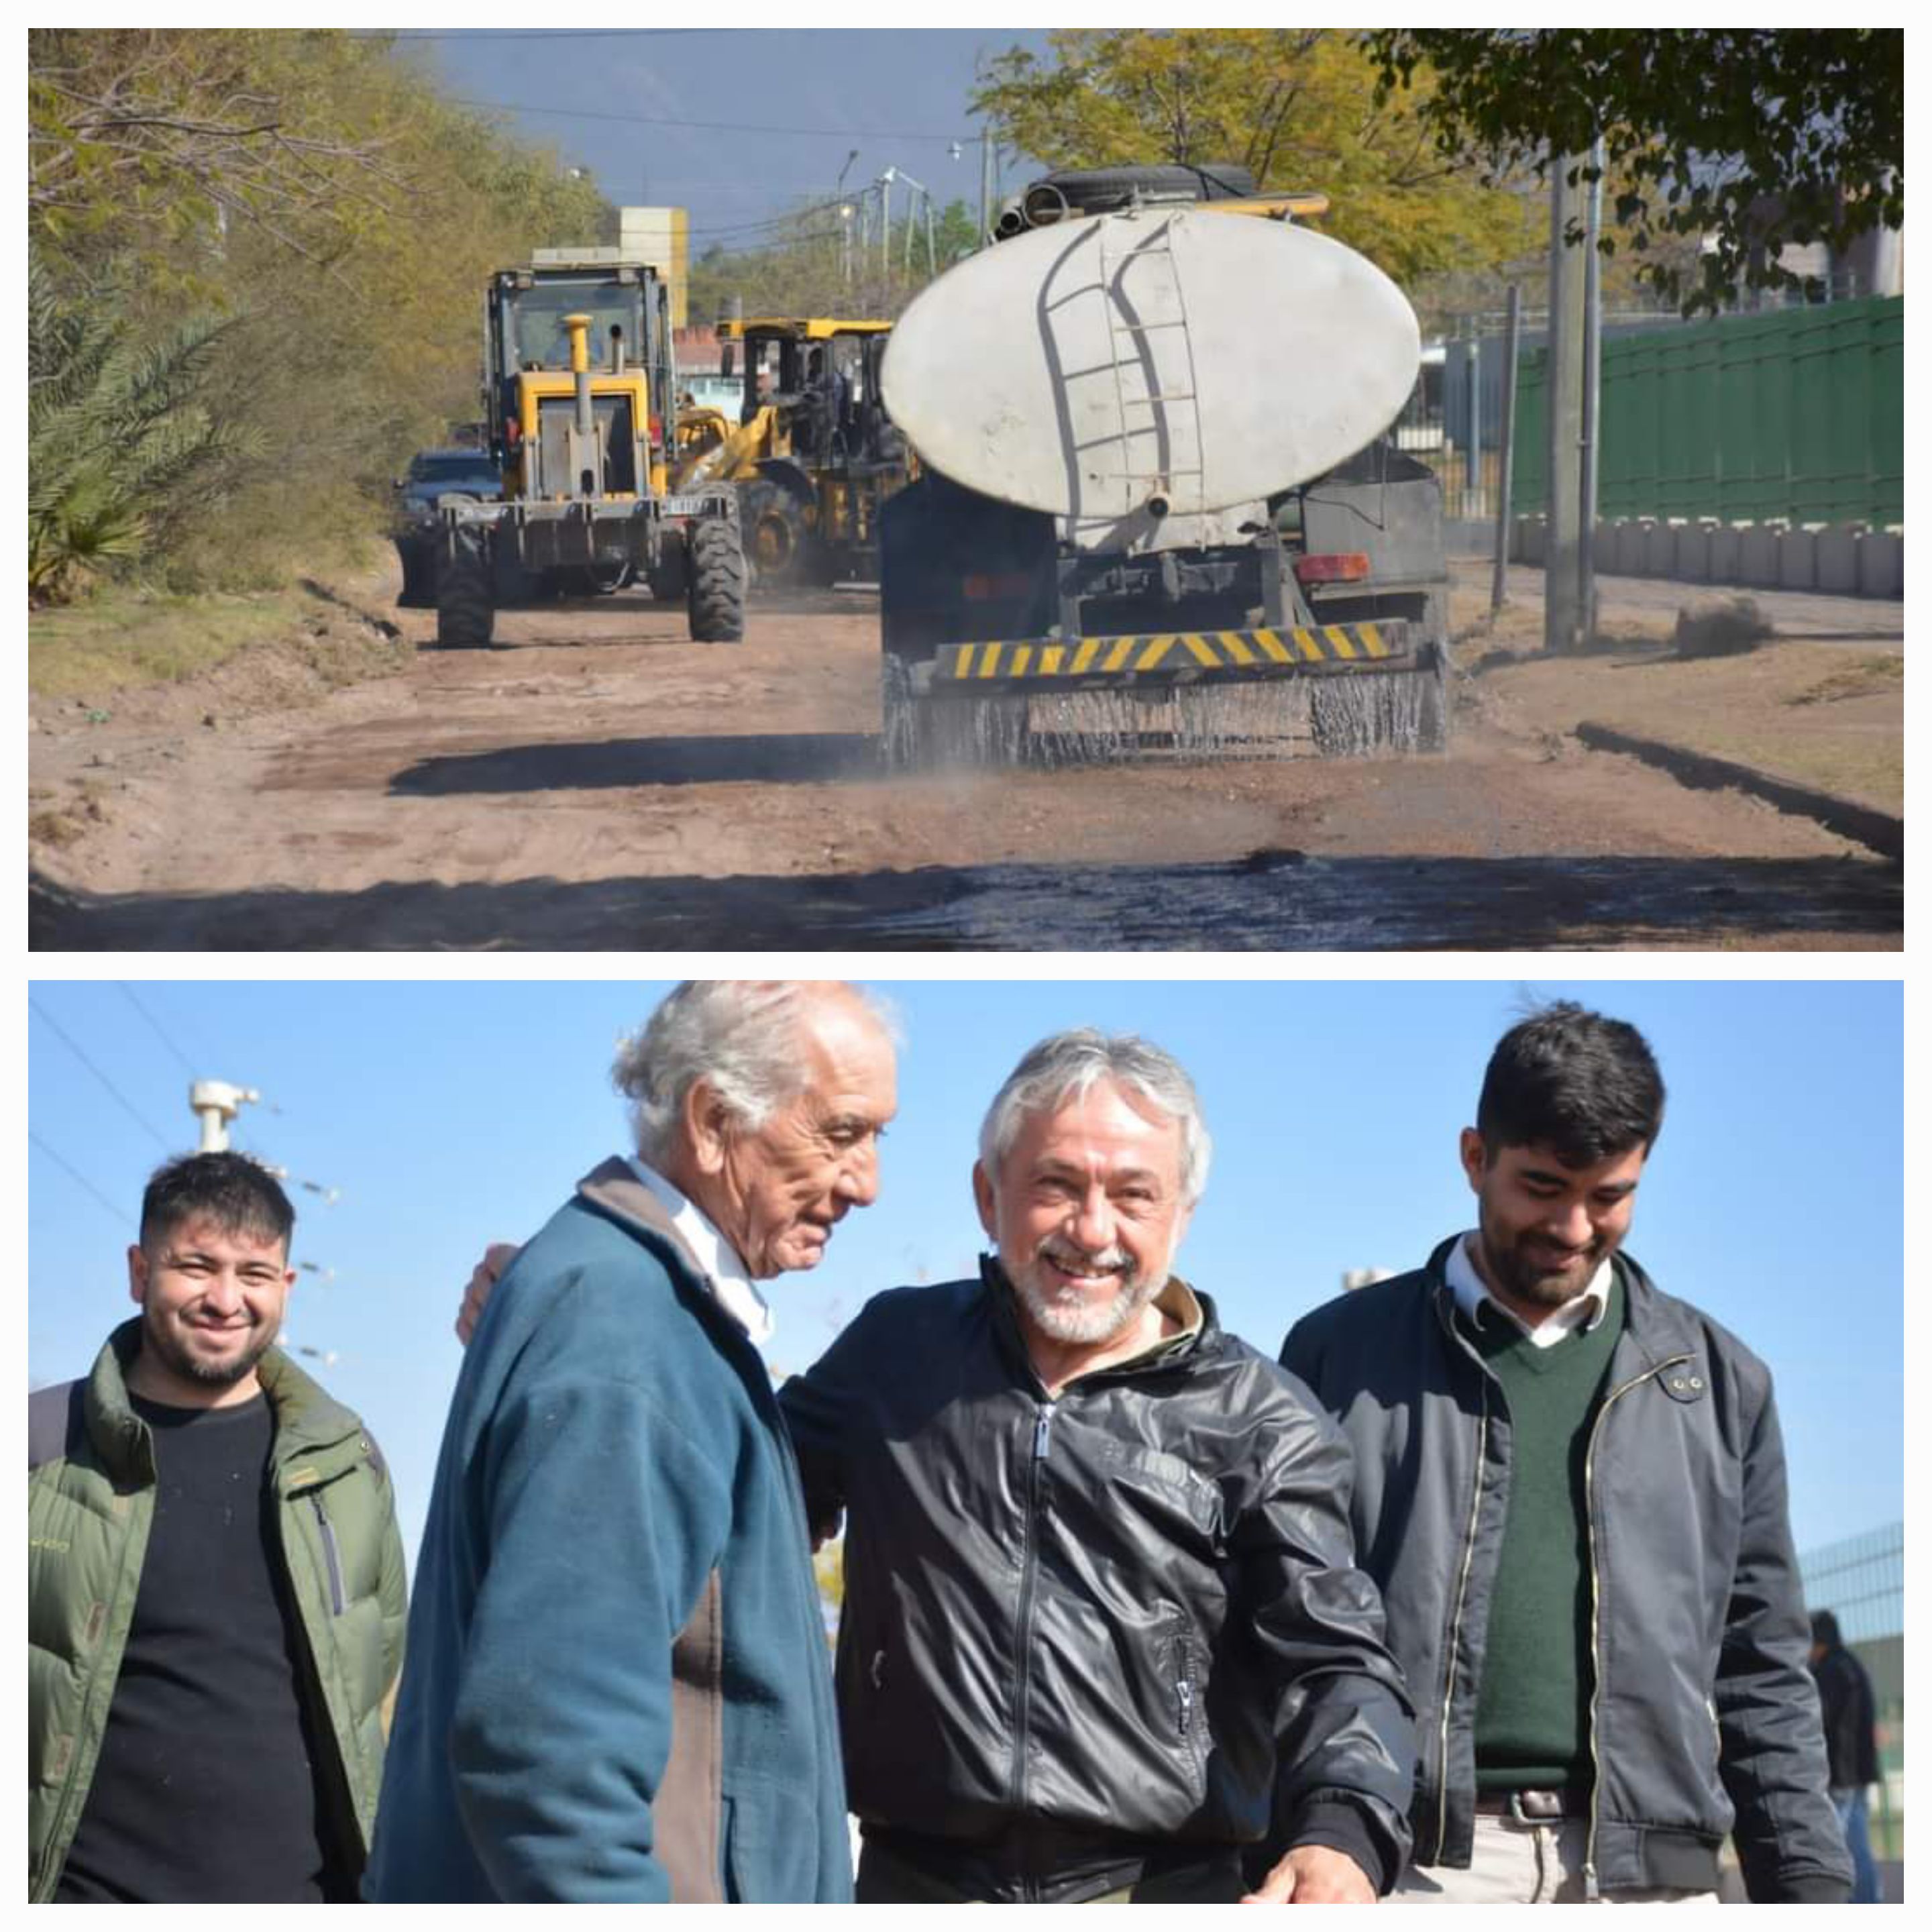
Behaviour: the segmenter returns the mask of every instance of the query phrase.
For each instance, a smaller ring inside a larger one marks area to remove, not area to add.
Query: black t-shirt
[[[265,1397],[229,1408],[187,1411],[132,1399],[153,1434],[158,1477],[152,1521],[130,1631],[94,1774],[57,1894],[62,1901],[288,1902],[319,1900],[343,1889],[328,1865],[315,1743],[304,1695],[307,1651],[278,1555],[278,1526],[266,1472],[274,1425]]]

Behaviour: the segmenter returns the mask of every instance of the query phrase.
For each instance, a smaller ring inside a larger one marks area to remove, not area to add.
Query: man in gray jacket
[[[1668,1901],[1714,1894],[1720,1843],[1732,1834],[1754,1901],[1844,1900],[1851,1876],[1828,1796],[1818,1701],[1806,1671],[1808,1630],[1787,1522],[1784,1464],[1768,1370],[1738,1340],[1690,1305],[1662,1293],[1621,1250],[1665,1099],[1654,1058],[1635,1028],[1567,1003],[1552,1005],[1508,1033],[1494,1052],[1460,1158],[1478,1204],[1478,1228],[1442,1244],[1422,1270],[1344,1295],[1296,1324],[1281,1357],[1336,1415],[1356,1454],[1352,1515],[1359,1559],[1384,1592],[1389,1638],[1418,1707],[1414,1862],[1393,1895],[1400,1902]]]

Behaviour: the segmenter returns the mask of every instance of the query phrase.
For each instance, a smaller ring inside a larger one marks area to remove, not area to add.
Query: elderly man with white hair
[[[756,1341],[767,1322],[759,1282],[817,1264],[839,1220],[877,1195],[878,1136],[896,1108],[894,1048],[884,1018],[855,988],[832,982],[710,982],[681,985],[619,1058],[615,1076],[634,1103],[638,1154],[605,1161],[518,1255],[478,1320],[452,1404],[418,1564],[407,1653],[364,1892],[374,1900],[841,1900],[850,1898],[850,1864],[832,1691],[795,1461]]]
[[[1300,1383],[1218,1326],[1212,1302],[1170,1270],[1206,1177],[1210,1144],[1191,1082],[1170,1055],[1138,1040],[1077,1030],[1048,1039],[1024,1057],[987,1113],[972,1184],[994,1249],[976,1279],[889,1292],[872,1300],[813,1368],[782,1390],[815,1532],[848,1518],[837,1682],[850,1801],[864,1832],[857,1895],[866,1900],[1373,1900],[1402,1868],[1414,1752],[1408,1702],[1384,1642],[1381,1600],[1355,1562],[1348,1522],[1352,1466],[1344,1439]]]

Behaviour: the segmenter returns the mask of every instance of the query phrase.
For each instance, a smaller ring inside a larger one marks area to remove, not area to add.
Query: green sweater
[[[1592,1778],[1588,1708],[1592,1685],[1589,1549],[1584,1473],[1589,1435],[1624,1316],[1622,1285],[1613,1283],[1604,1318],[1548,1348],[1540,1348],[1500,1311],[1486,1305],[1469,1334],[1502,1384],[1511,1429],[1509,1497],[1504,1538],[1490,1607],[1475,1730],[1477,1784],[1480,1790],[1588,1785]]]

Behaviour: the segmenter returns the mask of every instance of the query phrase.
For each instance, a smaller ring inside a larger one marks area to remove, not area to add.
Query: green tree
[[[1723,307],[1740,288],[1802,288],[1805,281],[1777,260],[1784,245],[1825,240],[1837,250],[1878,225],[1903,225],[1904,35],[1898,29],[1561,29],[1536,30],[1387,29],[1367,35],[1385,100],[1410,99],[1444,159],[1480,155],[1496,171],[1546,170],[1557,156],[1582,157],[1602,136],[1611,203],[1633,248],[1652,255],[1641,272],[1690,313]],[[1694,269],[1670,241],[1701,248]]]
[[[988,116],[998,137],[1053,168],[1174,162],[1243,164],[1266,187],[1324,190],[1332,203],[1321,226],[1406,284],[1430,273],[1508,260],[1529,239],[1520,198],[1488,186],[1441,152],[1416,100],[1378,92],[1377,70],[1354,38],[1330,30],[1257,28],[1199,30],[1068,29],[1051,33],[1048,60],[1016,47],[985,64],[974,106]]]
[[[566,175],[551,153],[512,140],[495,120],[446,100],[423,72],[385,40],[328,31],[152,28],[36,32],[29,41],[29,233],[55,293],[88,305],[104,329],[145,340],[145,318],[168,312],[202,314],[218,323],[201,358],[193,404],[219,430],[220,487],[180,493],[180,513],[144,520],[142,559],[184,584],[272,579],[286,563],[374,533],[386,512],[388,479],[412,447],[446,439],[448,423],[477,414],[481,293],[488,272],[543,244],[598,239],[610,215],[592,183]],[[100,558],[133,556],[112,515],[99,520]]]

